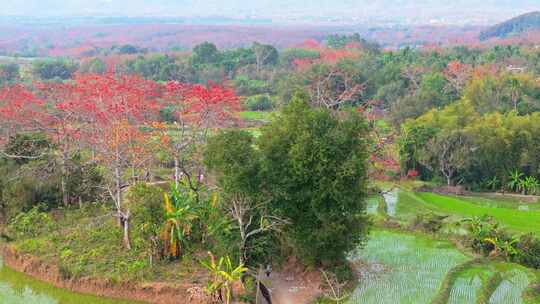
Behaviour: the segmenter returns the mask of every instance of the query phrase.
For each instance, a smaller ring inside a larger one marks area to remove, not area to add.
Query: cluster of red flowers
[[[176,114],[195,124],[215,125],[232,118],[241,108],[240,100],[232,89],[214,83],[207,86],[177,83],[173,82],[161,84],[136,76],[98,75],[77,75],[72,81],[61,83],[45,83],[37,82],[28,87],[21,85],[8,86],[0,89],[0,132],[5,133],[1,137],[5,139],[17,132],[44,132],[54,141],[60,143],[70,140],[93,146],[106,139],[112,139],[115,135],[110,133],[118,126],[127,124],[136,127],[123,129],[136,131],[141,126],[150,125],[158,119],[159,111],[165,106],[175,106],[178,110]]]
[[[293,64],[299,69],[304,69],[314,64],[335,64],[343,59],[350,58],[355,58],[359,56],[359,45],[352,43],[348,44],[345,48],[341,49],[331,49],[326,47],[322,45],[318,42],[314,40],[306,40],[304,43],[298,46],[300,48],[317,51],[319,54],[319,58],[297,58],[293,60]]]

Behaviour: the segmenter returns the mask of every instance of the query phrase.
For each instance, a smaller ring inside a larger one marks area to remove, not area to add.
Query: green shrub
[[[64,80],[72,78],[73,74],[77,71],[78,65],[75,61],[71,60],[57,59],[48,59],[46,60],[38,60],[33,62],[32,67],[32,73],[35,78],[42,80]]]
[[[49,210],[56,207],[60,199],[59,183],[56,176],[50,176],[46,178],[39,177],[35,172],[40,170],[42,164],[29,163],[17,172],[21,177],[5,184],[3,188],[1,200],[2,202],[1,211],[8,221],[22,212],[27,212],[39,204],[42,210]]]
[[[14,233],[17,237],[24,238],[32,238],[50,232],[55,228],[55,224],[51,218],[47,213],[41,212],[39,206],[35,206],[29,211],[25,213],[21,213],[11,220],[8,227],[9,231]]]
[[[260,94],[258,95],[248,96],[244,102],[245,107],[249,110],[252,111],[264,111],[271,110],[274,106],[274,102],[272,98],[272,97],[267,94]]]
[[[418,213],[412,221],[411,225],[413,229],[419,229],[426,232],[431,233],[437,233],[442,227],[447,216],[443,216],[432,213]]]
[[[520,237],[519,242],[516,244],[517,254],[515,258],[517,262],[525,266],[540,269],[540,240],[532,234],[527,234]]]
[[[30,253],[34,255],[38,255],[42,254],[41,249],[44,248],[44,241],[39,239],[27,239],[18,244],[17,249],[22,252],[26,253]]]
[[[140,183],[130,188],[126,196],[127,201],[131,214],[131,221],[133,229],[133,233],[139,233],[146,243],[150,238],[159,234],[160,229],[164,222],[164,216],[165,212],[164,208],[163,195],[164,191],[158,187]]]

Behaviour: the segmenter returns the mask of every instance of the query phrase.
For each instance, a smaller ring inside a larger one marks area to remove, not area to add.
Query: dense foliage
[[[516,171],[520,172],[526,176],[540,178],[540,160],[536,151],[540,151],[540,144],[538,140],[540,133],[540,117],[539,112],[520,116],[516,112],[479,114],[469,100],[465,99],[440,110],[433,110],[415,120],[409,121],[402,126],[402,137],[400,143],[402,162],[402,170],[417,170],[426,178],[442,176],[449,186],[457,184],[464,184],[474,188],[498,189],[507,185],[511,179],[511,172]],[[514,191],[518,187],[514,186],[507,190]]]
[[[211,141],[207,151],[209,167],[219,173],[219,184],[228,195],[247,195],[254,205],[264,204],[264,207],[258,206],[258,217],[264,217],[260,212],[269,212],[270,216],[280,218],[288,223],[282,229],[285,246],[291,246],[295,254],[305,262],[313,264],[330,263],[343,260],[347,252],[357,247],[364,241],[367,233],[368,223],[365,213],[367,140],[367,128],[362,119],[356,114],[345,114],[346,118],[339,119],[330,110],[310,108],[306,95],[297,95],[293,101],[268,125],[263,128],[261,136],[255,142],[248,133],[223,133]]]
[[[48,251],[58,259],[66,276],[91,275],[110,267],[105,258],[112,255],[115,277],[164,279],[151,269],[155,267],[175,278],[173,267],[210,252],[211,259],[203,264],[213,275],[208,288],[212,297],[230,299],[234,282],[245,274],[244,266],[254,267],[267,262],[280,262],[291,256],[309,266],[342,267],[347,254],[365,243],[370,223],[365,211],[368,179],[418,179],[451,189],[461,185],[468,190],[506,191],[527,195],[540,194],[540,49],[505,45],[484,49],[462,47],[427,50],[409,48],[385,51],[355,35],[333,35],[324,40],[325,44],[311,40],[288,50],[256,42],[244,48],[221,50],[208,41],[196,46],[191,53],[149,54],[143,49],[129,45],[114,47],[79,61],[58,59],[36,60],[30,67],[14,64],[0,65],[0,207],[3,222],[25,253]],[[513,236],[490,221],[471,222],[471,247],[487,255],[493,252],[530,267],[538,267],[538,240],[532,236]],[[416,213],[411,227],[435,234],[444,229],[443,221],[457,210],[440,205],[440,213]],[[463,212],[477,214],[492,209],[466,206]],[[87,253],[84,241],[97,248]],[[90,228],[81,232],[78,221]],[[382,204],[374,209],[390,209]],[[97,243],[102,238],[109,246]],[[51,213],[60,224],[51,221]]]

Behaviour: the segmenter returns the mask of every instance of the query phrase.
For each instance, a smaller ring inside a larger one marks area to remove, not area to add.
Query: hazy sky
[[[313,17],[333,19],[346,18],[404,18],[429,20],[430,18],[457,19],[461,17],[471,18],[501,19],[532,10],[540,10],[540,0],[1,0],[2,4],[0,15],[50,16],[97,15],[164,16],[215,16],[240,17],[253,16],[263,18]]]

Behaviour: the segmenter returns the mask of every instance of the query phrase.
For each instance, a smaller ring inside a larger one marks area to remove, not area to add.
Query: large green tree
[[[20,71],[19,66],[15,63],[9,63],[7,64],[0,64],[0,86],[10,84],[16,81],[20,76]]]
[[[49,59],[45,60],[40,60],[33,63],[32,68],[32,72],[33,76],[41,80],[63,80],[70,79],[78,68],[78,66],[75,62],[70,60],[56,59]]]
[[[320,108],[311,108],[307,95],[295,95],[291,102],[266,126],[262,128],[262,135],[256,140],[246,131],[229,131],[221,133],[209,141],[205,157],[207,165],[217,179],[218,184],[225,194],[225,205],[228,212],[238,223],[242,236],[252,231],[281,231],[282,247],[289,250],[307,264],[317,265],[341,262],[349,251],[359,246],[365,240],[369,226],[365,211],[367,171],[367,124],[358,114],[338,112]],[[241,249],[246,240],[242,238]]]
[[[368,230],[368,223],[365,213],[365,205],[367,173],[366,169],[367,147],[367,125],[359,115],[341,113],[342,117],[328,109],[314,109],[310,107],[307,96],[297,94],[288,106],[268,125],[263,128],[261,137],[257,141],[261,156],[261,167],[264,190],[269,195],[270,207],[277,216],[289,218],[290,224],[286,228],[286,237],[299,257],[310,264],[324,264],[338,261],[344,258],[346,253],[355,248],[364,241]]]
[[[198,45],[193,48],[193,62],[195,65],[208,64],[217,64],[220,60],[221,55],[215,44],[209,42],[205,42]]]

